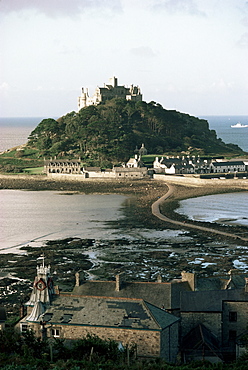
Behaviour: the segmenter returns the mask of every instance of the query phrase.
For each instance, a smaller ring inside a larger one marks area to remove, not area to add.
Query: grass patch
[[[41,174],[43,170],[43,166],[44,162],[43,158],[41,159],[39,155],[39,151],[37,149],[28,147],[29,146],[18,147],[11,150],[5,152],[0,155],[0,173],[8,173],[17,174],[25,172],[31,174]]]
[[[44,173],[43,170],[44,172],[44,168],[42,165],[42,167],[26,168],[23,169],[23,172],[26,173],[30,174],[31,175],[39,175]]]

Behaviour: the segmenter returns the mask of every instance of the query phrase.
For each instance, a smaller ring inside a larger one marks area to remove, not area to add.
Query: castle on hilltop
[[[87,89],[82,88],[82,93],[80,97],[78,97],[78,110],[85,107],[92,105],[96,105],[107,100],[115,98],[123,98],[127,100],[142,101],[142,95],[138,86],[131,85],[130,87],[118,86],[118,80],[115,76],[109,79],[109,84],[104,84],[104,87],[97,87],[93,96],[90,97]]]

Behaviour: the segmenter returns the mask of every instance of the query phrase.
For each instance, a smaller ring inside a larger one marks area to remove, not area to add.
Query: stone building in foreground
[[[175,362],[179,355],[183,362],[195,360],[207,360],[213,362],[227,362],[235,359],[245,350],[247,343],[248,303],[248,280],[245,275],[236,270],[230,270],[227,276],[198,277],[195,273],[182,272],[180,279],[175,279],[169,282],[164,282],[159,274],[156,282],[131,282],[126,280],[123,273],[116,275],[115,280],[111,281],[88,280],[80,281],[79,273],[76,273],[76,282],[72,292],[60,292],[58,287],[54,287],[50,272],[50,266],[45,266],[43,258],[43,264],[37,267],[37,275],[35,279],[30,299],[26,304],[27,314],[19,321],[18,326],[22,333],[31,328],[38,337],[57,338],[72,340],[79,339],[88,334],[94,334],[103,339],[111,339],[125,346],[137,346],[137,355],[141,357],[163,357],[169,362]]]
[[[21,319],[18,325],[22,333],[32,329],[37,337],[58,338],[69,340],[75,340],[90,334],[96,335],[103,339],[111,339],[125,346],[136,346],[137,356],[148,357],[162,357],[171,362],[175,362],[178,352],[179,318],[169,313],[157,306],[141,298],[134,298],[135,294],[129,297],[123,297],[121,292],[120,277],[117,277],[113,294],[105,288],[104,295],[85,294],[80,292],[79,280],[77,279],[75,290],[69,293],[62,293],[54,287],[50,275],[50,266],[46,267],[43,259],[43,264],[37,267],[37,275],[35,279],[30,299],[26,304],[28,313]]]

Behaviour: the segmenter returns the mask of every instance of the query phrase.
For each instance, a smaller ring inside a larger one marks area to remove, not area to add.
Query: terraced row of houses
[[[174,174],[193,174],[216,173],[225,173],[246,172],[248,169],[248,160],[232,160],[230,161],[214,159],[208,158],[210,159],[201,158],[198,156],[185,156],[179,157],[157,157],[153,163],[153,168],[157,173]]]
[[[152,173],[169,174],[196,174],[223,173],[223,174],[244,172],[248,172],[248,159],[244,160],[231,160],[231,161],[211,159],[203,159],[199,157],[192,156],[172,157],[156,157],[151,168],[147,167],[143,163],[141,155],[136,154],[134,157],[130,158],[127,163],[108,169],[102,169],[99,167],[91,167],[83,166],[80,159],[70,160],[54,160],[46,161],[44,165],[44,171],[48,176],[59,175],[67,175],[71,174],[86,178],[142,178]],[[142,146],[140,150],[145,148]]]

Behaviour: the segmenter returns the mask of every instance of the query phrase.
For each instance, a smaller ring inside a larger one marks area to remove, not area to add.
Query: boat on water
[[[242,124],[239,122],[234,125],[231,125],[232,128],[241,128],[248,127],[248,125],[246,124]]]

